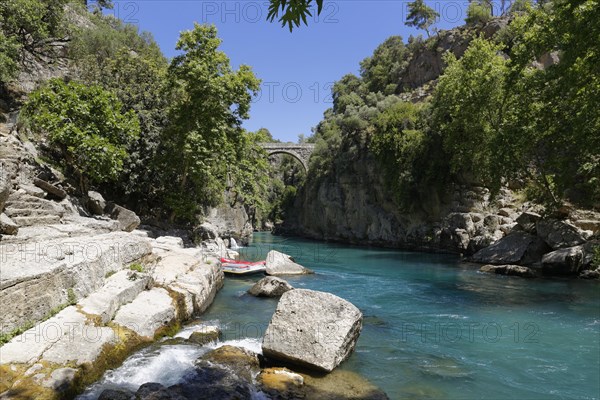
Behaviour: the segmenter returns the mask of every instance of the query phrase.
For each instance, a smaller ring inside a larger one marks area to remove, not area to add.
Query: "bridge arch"
[[[296,144],[274,143],[261,143],[260,146],[266,151],[269,156],[277,154],[287,154],[293,157],[299,161],[303,167],[306,172],[308,172],[308,163],[310,156],[314,150],[315,144]]]

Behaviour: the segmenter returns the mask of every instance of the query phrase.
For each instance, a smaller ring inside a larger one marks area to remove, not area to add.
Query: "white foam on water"
[[[195,360],[208,350],[207,349],[188,345],[164,345],[157,349],[138,352],[130,357],[118,368],[106,372],[104,376],[96,383],[91,386],[81,395],[76,399],[83,400],[96,400],[105,389],[125,389],[136,391],[142,384],[150,382],[156,382],[168,387],[177,383],[194,365]]]
[[[216,326],[223,330],[223,328],[219,320],[215,320],[213,321],[204,321],[200,323],[189,325],[185,327],[173,337],[176,338],[189,339],[192,333],[198,331],[202,331],[204,327],[212,326]]]
[[[262,338],[245,338],[241,339],[228,340],[223,342],[210,343],[206,347],[211,349],[215,349],[227,345],[243,348],[251,351],[258,354],[262,354]]]
[[[230,239],[230,249],[235,251],[236,250],[240,249],[240,245],[239,247],[236,241],[232,236]]]

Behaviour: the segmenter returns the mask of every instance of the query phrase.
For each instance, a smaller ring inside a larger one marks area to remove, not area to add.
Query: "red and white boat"
[[[245,275],[258,273],[267,271],[265,266],[266,261],[261,261],[253,262],[240,260],[236,260],[225,258],[220,258],[221,265],[224,272],[227,273],[241,275]]]

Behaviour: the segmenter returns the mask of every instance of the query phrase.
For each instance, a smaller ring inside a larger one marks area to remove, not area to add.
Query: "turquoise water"
[[[363,248],[286,238],[261,233],[255,235],[251,246],[241,249],[242,258],[253,260],[264,258],[269,250],[276,249],[291,255],[299,262],[315,271],[315,275],[288,278],[295,287],[327,291],[345,298],[360,308],[364,315],[364,326],[355,354],[340,367],[360,373],[386,391],[391,399],[600,399],[600,285],[596,282],[569,280],[529,280],[478,273],[475,267],[460,265],[456,257],[378,249]],[[227,278],[225,286],[202,319],[221,322],[227,341],[261,337],[277,304],[276,300],[255,298],[244,293],[260,276],[248,278]]]

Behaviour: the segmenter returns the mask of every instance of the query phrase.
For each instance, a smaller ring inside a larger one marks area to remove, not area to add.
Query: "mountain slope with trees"
[[[594,18],[597,1],[556,1],[538,5],[520,4],[508,15],[486,21],[471,19],[466,26],[442,32],[428,40],[411,39],[407,45],[399,38],[390,38],[361,64],[361,76],[347,75],[334,85],[334,104],[315,131],[317,149],[311,160],[311,172],[293,207],[296,213],[287,220],[283,229],[313,237],[367,244],[473,252],[509,233],[520,210],[531,208],[549,215],[565,207],[600,208],[600,114],[592,109],[599,100],[598,44],[589,39],[597,36],[600,25]],[[464,235],[456,229],[469,231],[473,222],[461,221],[457,214],[495,215],[492,222]],[[496,213],[508,204],[513,208],[505,217]],[[403,84],[409,75],[417,85]]]

